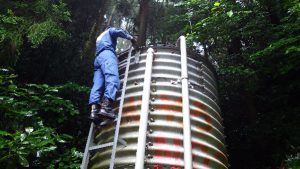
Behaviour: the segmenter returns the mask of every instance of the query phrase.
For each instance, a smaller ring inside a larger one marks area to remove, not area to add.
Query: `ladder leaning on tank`
[[[90,126],[89,132],[85,149],[83,158],[82,160],[81,169],[87,169],[89,163],[90,153],[91,152],[102,149],[102,148],[111,147],[112,145],[112,151],[111,156],[109,169],[113,169],[114,167],[115,156],[117,147],[117,143],[119,142],[125,146],[127,146],[127,142],[119,137],[119,132],[123,108],[125,93],[127,83],[127,79],[129,70],[130,60],[133,47],[130,47],[129,51],[126,65],[125,74],[122,87],[122,90],[120,102],[119,109],[117,117],[113,122],[116,122],[116,124],[113,142],[103,143],[105,144],[95,145],[95,144],[93,140],[94,139],[95,129],[97,126],[92,122]],[[107,124],[107,121],[103,121],[105,122],[100,123],[100,126],[103,126]]]

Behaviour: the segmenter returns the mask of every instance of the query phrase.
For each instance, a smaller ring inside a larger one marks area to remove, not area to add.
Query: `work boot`
[[[91,113],[89,117],[90,120],[96,124],[98,124],[102,121],[101,120],[98,114],[99,114],[100,109],[100,105],[93,104],[91,107]]]
[[[101,104],[101,108],[99,114],[99,116],[112,120],[114,120],[116,117],[113,111],[112,110],[112,104],[114,103],[107,98],[105,97],[104,96]]]

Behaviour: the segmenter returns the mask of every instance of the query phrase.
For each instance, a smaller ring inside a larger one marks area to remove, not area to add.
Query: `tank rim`
[[[200,54],[195,53],[195,52],[188,48],[187,47],[187,51],[188,57],[193,59],[197,61],[201,61],[205,63],[204,64],[208,66],[208,67],[214,74],[217,79],[217,73],[215,68],[211,62],[210,63],[209,59],[204,56]],[[146,50],[151,47],[154,49],[170,49],[180,51],[180,48],[174,45],[166,44],[158,44],[156,45],[142,46],[137,49],[142,51],[145,50]],[[118,52],[118,56],[119,60],[123,60],[125,56],[126,57],[127,57],[129,50],[129,48],[124,51],[119,53]],[[135,48],[132,52],[133,56],[135,54],[137,50]]]

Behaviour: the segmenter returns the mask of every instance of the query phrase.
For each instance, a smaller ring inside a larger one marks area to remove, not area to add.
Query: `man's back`
[[[114,54],[116,49],[117,39],[118,37],[123,38],[130,40],[134,38],[133,37],[125,31],[121,29],[113,27],[109,27],[109,28],[104,31],[104,32],[99,35],[96,41],[96,55],[97,55],[104,50],[110,50],[114,52]]]

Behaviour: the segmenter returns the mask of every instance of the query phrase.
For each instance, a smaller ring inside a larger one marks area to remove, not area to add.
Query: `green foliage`
[[[194,47],[201,47],[205,56],[214,58],[218,63],[219,91],[225,124],[225,130],[229,147],[229,158],[232,168],[249,168],[253,169],[272,168],[277,168],[285,163],[285,158],[287,155],[286,166],[297,168],[298,163],[297,156],[289,156],[291,154],[298,154],[300,141],[299,129],[300,109],[298,102],[300,87],[300,62],[299,58],[300,46],[299,34],[300,30],[300,0],[285,1],[281,0],[271,1],[264,0],[252,1],[237,1],[221,0],[215,1],[195,0],[183,0],[179,7],[184,11],[173,19],[173,25],[178,24],[176,18],[185,19],[186,23],[179,31],[185,31],[189,46]],[[193,46],[196,42],[200,42],[200,46]],[[189,27],[187,20],[191,23]]]
[[[300,153],[297,153],[297,154],[289,156],[288,157],[285,161],[287,169],[300,169]]]
[[[40,121],[41,126],[36,130],[32,127],[25,128],[25,131],[18,131],[11,134],[1,130],[0,142],[1,142],[0,152],[7,151],[1,159],[0,163],[6,162],[12,160],[18,159],[19,164],[24,167],[29,167],[29,163],[28,161],[29,155],[36,155],[36,157],[45,156],[47,157],[50,153],[56,149],[58,143],[62,143],[66,142],[61,138],[63,137],[58,135],[53,129],[43,126]]]
[[[80,163],[81,154],[70,144],[76,135],[72,136],[67,134],[61,133],[68,121],[73,118],[79,118],[79,112],[72,102],[61,97],[58,95],[67,95],[66,92],[72,88],[72,92],[86,92],[86,88],[72,83],[53,87],[45,84],[41,85],[33,84],[19,85],[15,79],[16,75],[11,74],[7,69],[1,69],[0,74],[0,110],[1,114],[0,129],[0,166],[4,167],[10,165],[29,167],[33,166],[43,168],[78,168]]]
[[[42,44],[43,41],[49,37],[55,37],[59,39],[61,39],[67,36],[65,32],[54,22],[51,20],[49,20],[44,22],[38,23],[36,23],[31,26],[30,27],[28,31],[29,31],[27,36],[32,45],[32,47],[38,47],[38,45]]]
[[[0,31],[0,44],[3,45],[6,41],[10,41],[17,46],[20,46],[23,42],[22,35],[22,31],[24,31],[21,25],[25,23],[25,22],[24,18],[19,16],[15,16],[12,10],[8,8],[6,14],[0,14],[0,26],[1,24]]]
[[[298,101],[300,88],[299,38],[300,26],[299,19],[300,6],[299,0],[258,0],[254,1],[248,0],[233,1],[225,0],[208,1],[204,0],[173,0],[171,1],[151,1],[151,5],[148,26],[149,40],[154,43],[174,43],[180,35],[186,34],[188,42],[191,47],[200,47],[205,56],[216,60],[218,64],[219,91],[226,132],[230,164],[232,169],[266,169],[283,167],[292,169],[299,168],[300,120],[300,109]],[[1,1],[0,10],[0,61],[1,65],[9,66],[14,65],[18,55],[21,56],[15,69],[20,78],[3,69],[0,76],[0,155],[0,167],[22,168],[28,166],[34,168],[78,168],[81,154],[76,149],[83,149],[88,128],[88,122],[84,119],[87,114],[86,102],[89,89],[75,83],[62,84],[74,80],[85,85],[91,77],[91,73],[85,69],[91,70],[92,60],[80,60],[79,54],[93,24],[92,19],[99,19],[98,12],[103,6],[103,1],[88,3],[84,1],[66,1],[72,12],[72,17],[63,0],[51,1],[43,0],[19,1]],[[116,14],[113,18],[115,24],[121,24],[121,19],[128,21],[128,26],[132,24],[131,8],[137,15],[137,7],[124,1],[119,1]],[[45,83],[62,85],[53,86],[39,83]],[[195,42],[200,42],[200,46],[194,46]],[[44,140],[42,136],[46,136],[50,139]],[[72,38],[65,41],[69,34]],[[118,16],[123,14],[127,16]]]
[[[275,77],[286,75],[293,71],[297,71],[300,65],[299,57],[300,47],[300,38],[299,34],[300,30],[300,17],[299,6],[300,0],[296,0],[290,2],[286,4],[287,8],[287,15],[281,19],[282,23],[274,28],[273,35],[270,39],[271,39],[268,45],[264,48],[260,50],[254,52],[250,56],[250,60],[255,63],[265,62],[265,63],[269,64],[269,62],[273,62],[277,63],[276,71],[268,69],[263,69],[266,73],[271,74]]]
[[[2,90],[0,99],[2,100],[2,106],[1,104],[2,109],[6,110],[7,114],[4,114],[8,121],[20,117],[20,123],[22,120],[23,116],[28,117],[37,115],[49,118],[48,123],[54,126],[56,126],[66,121],[69,116],[74,116],[80,113],[76,110],[72,103],[68,100],[65,100],[57,95],[58,93],[58,87],[51,87],[47,85],[43,85],[29,84],[23,87],[20,87],[12,83],[13,84],[6,85],[0,88]],[[57,117],[53,119],[49,117]],[[8,127],[7,125],[2,127]]]
[[[79,153],[75,148],[71,148],[73,149],[68,150],[63,154],[61,155],[59,159],[53,160],[49,166],[47,166],[47,169],[57,169],[55,168],[64,169],[71,169],[76,168],[76,169],[80,167],[80,165],[82,157],[82,153]],[[69,163],[72,162],[74,163]]]
[[[55,2],[53,1],[37,0],[35,1],[9,1],[1,2],[0,15],[0,56],[1,66],[10,66],[14,64],[21,49],[24,44],[28,40],[31,44],[31,46],[36,48],[48,39],[52,38],[54,40],[61,40],[66,38],[67,34],[63,28],[62,30],[62,23],[71,21],[70,17],[70,13],[67,9],[66,4],[62,0]]]

